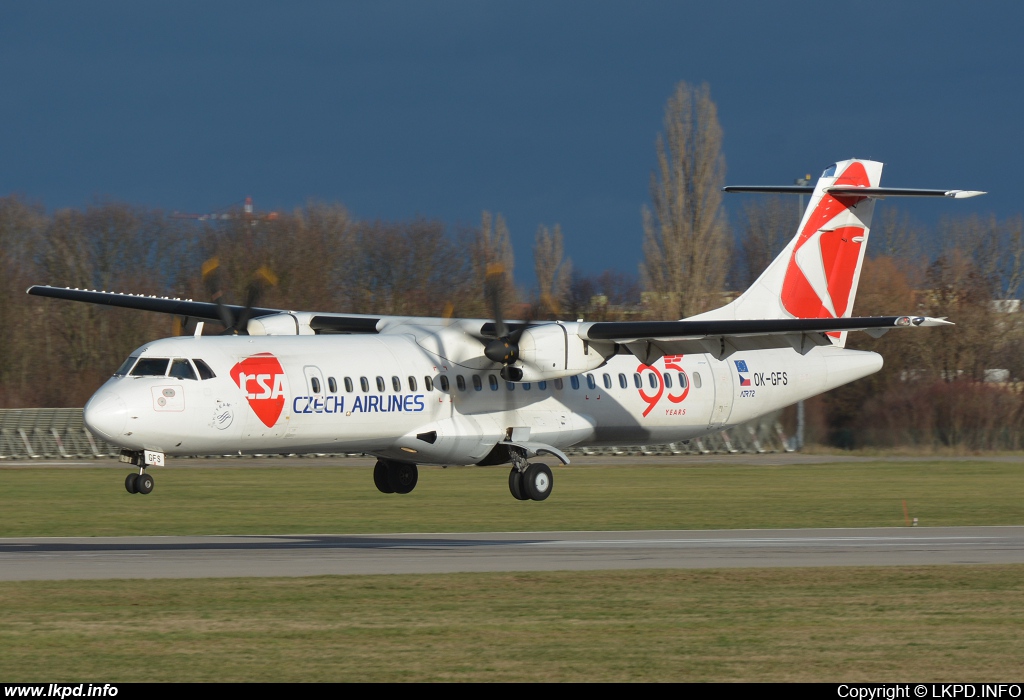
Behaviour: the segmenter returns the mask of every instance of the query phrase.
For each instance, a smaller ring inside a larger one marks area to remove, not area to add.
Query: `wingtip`
[[[948,196],[957,199],[962,199],[974,197],[987,194],[988,192],[982,191],[949,190],[946,194]]]
[[[929,326],[952,326],[956,324],[948,320],[948,317],[941,317],[937,318],[933,317],[919,317],[919,321],[915,323],[915,325],[928,327]]]

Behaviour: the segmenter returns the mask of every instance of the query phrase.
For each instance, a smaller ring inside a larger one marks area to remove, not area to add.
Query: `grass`
[[[10,682],[293,681],[1016,681],[1024,651],[1024,565],[860,568],[618,571],[286,578],[0,582],[0,679]],[[221,462],[201,468],[156,469],[157,489],[147,497],[123,492],[123,469],[0,469],[0,536],[37,536],[314,533],[903,526],[903,499],[922,525],[992,525],[1024,523],[1024,468],[1001,462],[884,462],[781,466],[633,464],[555,468],[555,492],[546,503],[516,502],[508,495],[505,468],[422,468],[419,487],[408,496],[385,496],[374,489],[369,468],[329,467],[320,459],[315,466],[240,468]]]
[[[0,470],[0,537],[219,534],[428,532],[535,530],[697,529],[904,526],[903,500],[921,526],[1024,524],[1024,467],[1000,462],[880,462],[777,466],[709,465],[694,466],[646,465],[555,467],[553,495],[543,503],[513,501],[507,490],[505,468],[421,468],[418,488],[407,496],[383,495],[373,487],[370,469],[326,466],[241,468],[226,466],[153,470],[158,485],[150,496],[128,495],[122,487],[123,471],[106,468],[61,469],[13,468]]]
[[[1024,566],[576,572],[301,578],[0,583],[0,677],[9,682],[250,681],[805,681],[845,682],[918,681],[1018,681],[1024,648]]]

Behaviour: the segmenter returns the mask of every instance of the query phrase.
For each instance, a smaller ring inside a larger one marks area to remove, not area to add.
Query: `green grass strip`
[[[1002,566],[516,573],[402,576],[0,583],[0,678],[7,682],[248,681],[862,681],[1019,681],[1024,643],[1024,566]]]
[[[1024,467],[998,462],[883,462],[779,466],[711,465],[692,466],[646,465],[554,467],[554,494],[544,503],[514,501],[507,491],[507,468],[421,468],[418,488],[409,495],[383,495],[374,488],[369,468],[335,467],[320,459],[316,466],[243,468],[222,467],[154,469],[157,485],[152,495],[129,495],[122,486],[126,470],[103,468],[61,469],[0,469],[0,537],[207,534],[273,534],[560,530],[679,529],[904,526],[904,500],[909,518],[917,517],[921,526],[966,525],[1011,525],[1024,523]]]

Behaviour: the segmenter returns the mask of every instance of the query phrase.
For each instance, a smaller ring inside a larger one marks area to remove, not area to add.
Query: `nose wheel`
[[[125,490],[131,494],[148,494],[152,492],[155,484],[153,477],[146,472],[146,467],[155,465],[164,466],[164,453],[146,450],[141,452],[128,450],[122,450],[120,457],[120,462],[139,466],[139,473],[129,473],[125,479]]]
[[[153,477],[144,471],[138,474],[132,473],[127,475],[125,479],[125,487],[127,492],[131,494],[139,493],[140,494],[148,494],[152,492],[155,484]]]

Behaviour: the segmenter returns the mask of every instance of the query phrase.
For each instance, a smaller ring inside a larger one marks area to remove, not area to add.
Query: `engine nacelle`
[[[298,314],[280,313],[254,318],[249,320],[246,328],[249,335],[312,335],[316,333],[309,326],[308,319],[304,320],[299,318]]]
[[[614,343],[596,345],[579,337],[576,323],[564,324],[559,323],[532,326],[523,333],[519,341],[519,360],[511,366],[522,371],[521,381],[532,382],[571,376],[601,367],[615,351]]]

